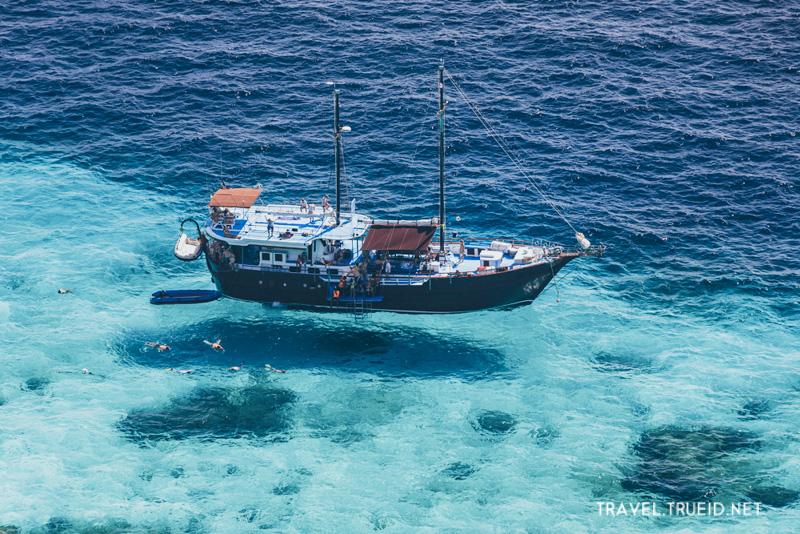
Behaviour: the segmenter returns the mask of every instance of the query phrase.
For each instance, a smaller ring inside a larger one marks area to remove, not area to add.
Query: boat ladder
[[[339,308],[344,304],[346,310],[351,313],[354,317],[359,319],[368,315],[368,313],[373,311],[373,303],[383,301],[383,295],[376,295],[364,290],[357,290],[351,293],[350,288],[341,289],[338,298],[334,297],[334,293],[337,289],[336,284],[329,284],[329,292],[327,300],[330,304],[331,308]]]
[[[356,291],[352,301],[351,311],[355,319],[362,319],[368,315],[368,313],[372,311],[372,304],[373,300],[369,298],[367,292],[363,291]]]

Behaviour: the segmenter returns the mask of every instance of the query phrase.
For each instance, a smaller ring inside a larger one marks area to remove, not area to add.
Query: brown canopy
[[[242,207],[247,208],[251,207],[262,191],[262,189],[240,188],[235,188],[231,189],[225,188],[217,191],[210,200],[209,207]]]
[[[361,248],[365,250],[410,251],[425,250],[431,241],[436,230],[436,226],[394,225],[372,225]]]

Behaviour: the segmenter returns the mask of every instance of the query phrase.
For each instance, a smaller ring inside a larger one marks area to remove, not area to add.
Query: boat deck
[[[352,213],[342,214],[340,226],[335,226],[333,210],[311,213],[297,205],[281,204],[269,204],[228,209],[228,223],[206,220],[205,230],[209,237],[242,247],[261,246],[279,250],[294,249],[293,254],[300,255],[314,240],[322,238],[341,243],[343,249],[351,250],[351,255],[343,261],[335,261],[333,252],[315,253],[312,263],[295,264],[295,256],[288,256],[268,264],[262,260],[236,262],[235,269],[315,274],[326,280],[349,274],[349,266],[359,264],[364,258],[360,249],[361,243],[372,222],[367,216]],[[561,246],[552,246],[514,243],[509,240],[465,239],[465,257],[461,259],[459,242],[446,243],[446,260],[439,262],[432,262],[410,254],[390,254],[391,273],[388,277],[382,268],[378,273],[374,255],[369,261],[368,276],[379,274],[381,285],[419,285],[432,278],[471,275],[481,275],[499,271],[514,270],[553,261],[563,252]],[[430,249],[436,255],[439,247],[433,242]]]
[[[321,211],[311,214],[296,205],[272,204],[268,205],[255,205],[246,209],[234,208],[230,210],[236,217],[233,224],[228,224],[229,237],[224,235],[223,222],[215,222],[210,219],[206,220],[206,231],[210,236],[219,239],[232,238],[241,240],[243,244],[261,244],[269,246],[286,246],[305,247],[313,240],[320,237],[335,240],[351,239],[355,236],[363,235],[368,227],[369,218],[363,215],[347,213],[341,215],[341,226],[335,226],[335,216],[333,210]],[[270,219],[273,224],[272,233],[269,229]]]

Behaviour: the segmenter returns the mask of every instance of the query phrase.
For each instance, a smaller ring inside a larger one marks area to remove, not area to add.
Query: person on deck
[[[371,278],[370,279],[368,289],[369,291],[371,296],[375,296],[374,295],[378,287],[379,283],[376,273],[373,273]]]
[[[321,206],[322,204],[323,213],[331,209],[331,206],[328,199],[329,198],[327,194],[323,197],[322,201]]]
[[[240,237],[235,235],[231,233],[228,225],[223,225],[223,233],[225,237],[233,239],[240,239]]]
[[[222,212],[219,207],[212,207],[210,213],[210,217],[212,221],[217,222],[217,223],[221,221],[223,217]]]
[[[432,250],[430,246],[429,246],[427,250],[426,257],[426,261],[428,262],[435,261],[436,257],[435,253]]]
[[[388,261],[388,257],[384,264],[385,275],[388,279],[391,273],[391,264],[389,260]]]
[[[273,236],[274,228],[274,224],[271,218],[267,218],[267,224],[268,238],[270,238]]]
[[[466,249],[464,240],[462,239],[460,242],[459,247],[460,261],[463,262],[465,258]]]
[[[300,211],[303,212],[307,212],[308,210],[308,205],[305,199],[303,197],[300,202]]]

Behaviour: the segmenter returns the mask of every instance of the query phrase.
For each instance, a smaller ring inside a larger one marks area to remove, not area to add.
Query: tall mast
[[[336,179],[335,183],[336,189],[336,204],[335,223],[338,228],[340,222],[340,215],[341,193],[340,183],[341,169],[340,144],[341,142],[341,133],[339,125],[339,90],[334,90],[334,130],[335,152],[335,171]]]
[[[439,105],[438,115],[439,123],[439,178],[440,192],[439,213],[440,235],[440,253],[445,254],[445,233],[446,229],[445,220],[444,163],[445,151],[444,136],[445,118],[445,110],[444,93],[443,76],[444,66],[440,64],[438,73],[439,91],[438,101]]]

